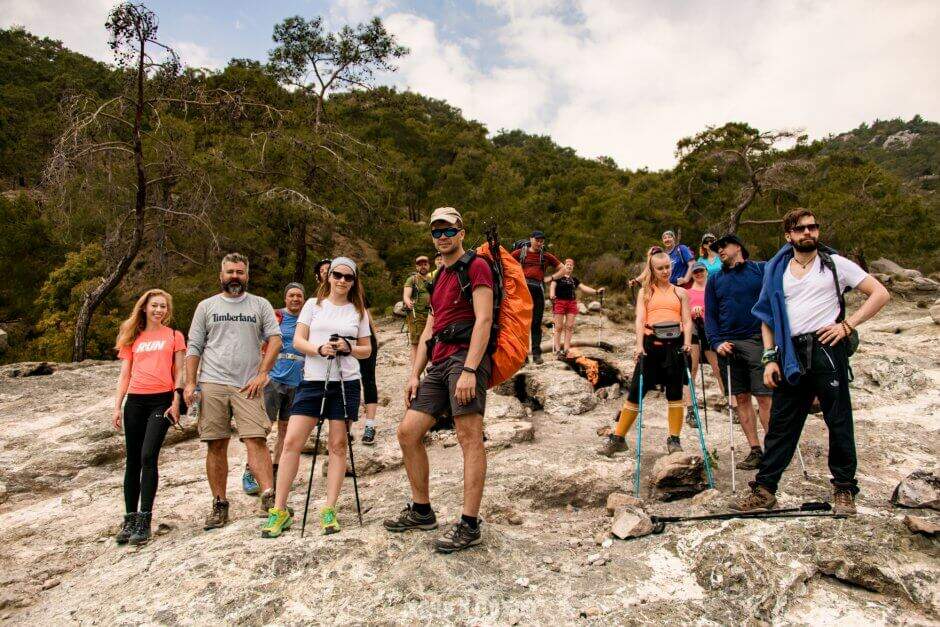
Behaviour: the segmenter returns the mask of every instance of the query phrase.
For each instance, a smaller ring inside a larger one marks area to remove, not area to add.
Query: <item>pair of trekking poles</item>
[[[314,471],[318,454],[321,431],[324,420],[324,413],[328,395],[331,372],[334,364],[341,357],[350,353],[338,354],[328,357],[328,361],[320,412],[317,422],[315,444],[308,482],[304,512],[302,522],[301,537],[304,537],[305,527],[307,519],[314,476]],[[345,387],[341,363],[338,369],[342,406],[347,438],[357,511],[360,527],[363,523],[361,507],[353,453],[353,450]],[[331,343],[341,339],[339,335],[334,334],[328,339]]]

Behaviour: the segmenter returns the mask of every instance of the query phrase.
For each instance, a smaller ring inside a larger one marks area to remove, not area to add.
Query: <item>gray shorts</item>
[[[288,421],[290,416],[296,388],[270,379],[264,390],[263,394],[265,410],[268,417],[271,422],[284,421]]]
[[[742,394],[747,393],[758,396],[772,396],[772,391],[764,385],[763,379],[764,367],[760,364],[763,352],[763,342],[759,335],[751,338],[729,340],[734,346],[734,350],[730,360],[731,370],[731,394]],[[727,381],[727,374],[728,358],[718,355],[722,381]]]
[[[477,369],[476,378],[476,396],[466,405],[459,404],[454,397],[455,388],[467,356],[467,350],[462,350],[437,364],[431,364],[419,384],[415,398],[411,402],[410,409],[431,415],[436,418],[448,409],[454,417],[474,413],[485,414],[486,395],[491,368],[490,356],[485,356]]]

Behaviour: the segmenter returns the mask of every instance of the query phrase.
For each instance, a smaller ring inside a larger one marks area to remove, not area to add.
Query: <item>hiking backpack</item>
[[[832,249],[823,250],[821,245],[818,250],[819,257],[822,264],[829,269],[833,276],[836,291],[840,307],[840,311],[835,322],[840,323],[845,320],[846,314],[846,304],[844,293],[840,287],[837,269],[831,255],[837,253]],[[860,343],[860,339],[857,330],[853,329],[849,336],[846,339],[846,351],[848,356],[852,356],[857,350]],[[851,288],[844,290],[848,292]]]
[[[491,388],[507,380],[515,374],[525,362],[529,351],[529,335],[532,317],[533,305],[521,264],[499,242],[495,227],[486,233],[487,242],[474,250],[467,251],[454,265],[463,298],[472,303],[472,287],[469,275],[469,266],[475,257],[479,257],[487,262],[494,276],[493,323],[487,349],[492,364],[488,387]],[[468,341],[472,326],[464,326],[451,341]],[[427,288],[432,293],[439,273]]]

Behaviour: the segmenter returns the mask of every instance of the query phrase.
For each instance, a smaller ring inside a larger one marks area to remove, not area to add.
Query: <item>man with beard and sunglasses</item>
[[[765,439],[765,451],[750,493],[732,503],[732,509],[743,511],[772,508],[776,503],[775,493],[781,476],[791,461],[813,400],[818,398],[829,433],[829,466],[834,493],[834,513],[844,515],[856,514],[855,497],[858,492],[856,476],[857,461],[849,384],[851,377],[848,360],[857,345],[856,327],[876,315],[891,298],[884,286],[856,264],[819,243],[820,227],[813,212],[802,207],[787,212],[782,222],[787,243],[766,265],[760,297],[752,311],[762,322],[764,382],[773,392],[770,427]],[[854,288],[866,295],[868,299],[850,316],[845,307],[844,292]]]
[[[271,426],[265,410],[263,392],[269,380],[268,374],[274,365],[282,348],[281,330],[271,304],[264,298],[247,293],[249,264],[247,258],[238,253],[230,253],[223,258],[220,273],[221,293],[199,302],[191,322],[186,363],[187,382],[184,394],[189,405],[195,400],[197,381],[200,387],[198,428],[200,439],[207,443],[206,470],[214,504],[204,526],[206,530],[224,526],[228,520],[229,502],[225,499],[228,473],[228,446],[232,433],[230,422],[234,419],[237,434],[246,446],[249,466],[262,489],[260,514],[265,516],[274,503],[273,474],[271,457],[265,441]],[[261,348],[266,341],[267,345],[262,358]]]
[[[486,456],[483,439],[483,420],[491,362],[487,349],[493,321],[494,276],[489,264],[481,257],[475,255],[468,263],[463,260],[465,232],[461,215],[453,207],[441,207],[432,213],[429,223],[435,246],[442,254],[445,266],[438,274],[431,296],[428,320],[419,342],[410,378],[405,391],[407,411],[398,429],[398,436],[411,489],[412,502],[407,504],[397,518],[384,521],[385,528],[392,532],[437,529],[438,523],[430,502],[428,457],[423,439],[441,414],[450,410],[463,455],[464,475],[462,517],[435,544],[437,552],[452,553],[478,544],[482,541],[479,513],[486,473]],[[460,277],[464,268],[471,298],[468,298]],[[422,378],[428,360],[432,363]]]

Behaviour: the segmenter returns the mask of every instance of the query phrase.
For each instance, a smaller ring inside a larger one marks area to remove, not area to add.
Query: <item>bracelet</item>
[[[321,351],[323,344],[317,346],[316,352],[318,356],[324,356]]]
[[[477,368],[472,368],[465,366],[461,368],[463,372],[467,372],[472,374],[476,374],[477,372]]]

